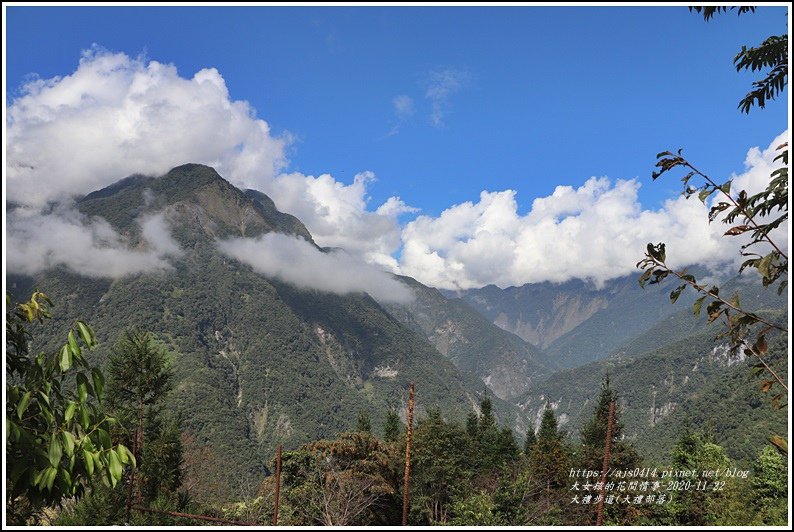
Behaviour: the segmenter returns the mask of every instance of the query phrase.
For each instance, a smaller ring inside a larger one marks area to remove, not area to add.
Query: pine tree
[[[536,443],[537,439],[534,427],[530,426],[527,431],[527,432],[524,444],[524,455],[528,457],[530,456],[532,449]]]
[[[176,420],[162,413],[166,397],[172,388],[173,374],[167,351],[150,333],[136,329],[125,332],[110,357],[108,371],[111,386],[108,401],[110,408],[132,431],[130,444],[135,447],[141,459],[134,483],[145,504],[149,504],[157,498],[162,497],[178,500],[178,491],[181,486],[183,451],[179,426]]]
[[[371,425],[368,413],[365,411],[360,411],[357,422],[357,431],[364,433],[371,433]]]
[[[477,437],[479,423],[479,419],[476,413],[472,411],[467,415],[466,424],[466,431],[469,437],[473,439]]]
[[[564,434],[559,430],[556,418],[551,408],[547,405],[542,417],[541,424],[537,436],[537,441],[531,453],[531,469],[542,485],[544,485],[548,494],[552,491],[567,487],[568,469],[571,457],[570,452],[565,442]]]
[[[387,442],[396,442],[399,438],[402,424],[398,415],[394,410],[389,410],[386,415],[384,426],[383,440]]]
[[[582,462],[581,467],[591,470],[602,470],[610,406],[611,401],[615,401],[615,408],[611,432],[610,457],[609,465],[614,468],[625,469],[632,469],[639,466],[641,460],[639,455],[632,445],[624,441],[623,434],[624,427],[621,418],[621,411],[617,403],[617,396],[610,386],[608,374],[603,380],[600,394],[593,415],[583,427],[581,431],[581,450]]]

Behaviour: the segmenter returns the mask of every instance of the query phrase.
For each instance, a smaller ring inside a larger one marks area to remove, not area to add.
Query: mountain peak
[[[245,193],[226,180],[213,167],[195,163],[188,163],[173,168],[164,175],[157,177],[137,174],[126,178],[100,190],[87,195],[78,202],[79,209],[86,214],[104,218],[118,231],[135,231],[136,221],[141,215],[150,212],[164,212],[176,231],[176,237],[184,243],[232,237],[250,237],[269,232],[278,232],[297,236],[312,242],[311,234],[298,219],[277,209],[273,201],[263,193],[250,190]]]

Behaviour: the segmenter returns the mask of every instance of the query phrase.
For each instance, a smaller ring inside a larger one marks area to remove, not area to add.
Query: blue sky
[[[718,176],[740,170],[747,148],[767,142],[787,126],[785,101],[773,102],[763,112],[739,113],[735,107],[754,77],[734,71],[731,59],[742,44],[758,44],[765,36],[786,32],[784,7],[761,8],[753,15],[724,14],[707,23],[684,7],[519,7],[217,8],[213,7],[93,8],[8,8],[7,84],[11,92],[32,72],[44,78],[73,72],[80,52],[93,44],[175,65],[184,77],[207,66],[218,68],[234,99],[248,100],[275,131],[287,130],[299,138],[290,154],[291,169],[311,174],[330,172],[342,181],[363,170],[374,170],[379,180],[369,188],[375,204],[395,194],[422,211],[435,214],[453,203],[476,199],[481,190],[517,189],[520,206],[528,208],[532,197],[549,194],[557,184],[581,185],[589,176],[642,177],[641,199],[645,205],[675,193],[671,183],[648,184],[657,150],[680,147]],[[450,70],[462,78],[462,87],[449,95],[442,127],[432,125],[426,92],[434,72]],[[386,136],[398,122],[391,101],[403,93],[414,100],[415,114],[400,124],[398,135]]]
[[[762,7],[753,15],[722,14],[707,22],[683,6],[640,7],[32,7],[7,7],[6,75],[8,106],[22,93],[21,84],[36,78],[48,79],[75,73],[81,52],[96,45],[107,51],[174,65],[180,77],[189,79],[204,68],[216,68],[233,101],[246,100],[269,125],[272,136],[291,135],[283,150],[290,164],[277,170],[311,176],[330,173],[339,185],[352,185],[355,174],[371,170],[378,178],[365,186],[369,212],[396,195],[421,214],[436,217],[453,205],[481,201],[480,193],[514,189],[518,215],[528,214],[534,199],[550,196],[558,185],[599,187],[589,178],[606,176],[611,180],[638,178],[641,187],[633,192],[646,209],[658,209],[681,190],[675,178],[652,184],[650,177],[657,151],[682,147],[695,164],[720,179],[743,170],[748,148],[765,147],[788,126],[787,102],[783,98],[745,116],[736,107],[758,74],[736,72],[731,61],[742,44],[755,45],[769,35],[787,32],[785,7]],[[390,236],[377,252],[399,258],[406,242],[406,224],[418,213],[400,213],[398,229],[403,236]],[[474,283],[491,279],[483,270]],[[362,210],[361,221],[376,220]],[[347,244],[329,237],[327,244]],[[406,271],[421,277],[421,268]],[[458,240],[469,238],[455,229]]]

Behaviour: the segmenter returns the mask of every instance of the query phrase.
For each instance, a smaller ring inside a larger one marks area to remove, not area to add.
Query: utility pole
[[[408,417],[407,420],[406,447],[405,469],[404,480],[403,503],[402,526],[407,526],[408,501],[410,470],[411,448],[412,425],[414,405],[414,385],[412,382],[409,387]]]
[[[273,526],[277,526],[278,522],[279,501],[280,491],[281,462],[282,460],[282,445],[279,445],[277,449],[276,470],[276,477],[275,496],[274,505]]]

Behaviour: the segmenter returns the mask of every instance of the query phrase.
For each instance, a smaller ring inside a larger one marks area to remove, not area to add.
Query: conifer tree
[[[357,425],[357,431],[365,433],[371,433],[371,425],[368,413],[365,411],[360,411],[358,416]]]
[[[396,442],[399,438],[401,427],[401,422],[397,413],[393,410],[389,410],[386,415],[384,426],[383,440],[387,442]]]
[[[602,382],[601,391],[592,416],[581,430],[581,450],[582,462],[581,467],[591,470],[601,470],[603,463],[610,406],[611,401],[616,402],[611,431],[610,458],[609,463],[612,468],[628,469],[638,467],[641,460],[639,455],[632,445],[624,441],[624,426],[621,420],[621,410],[617,402],[618,397],[610,385],[608,374]]]
[[[542,485],[546,488],[547,494],[555,490],[567,487],[568,469],[571,460],[570,451],[565,442],[564,434],[559,430],[556,418],[552,409],[547,405],[544,411],[537,437],[537,441],[531,453],[531,469]]]
[[[527,431],[527,432],[524,444],[524,455],[529,457],[532,450],[537,441],[537,439],[535,431],[534,426],[530,426]]]

